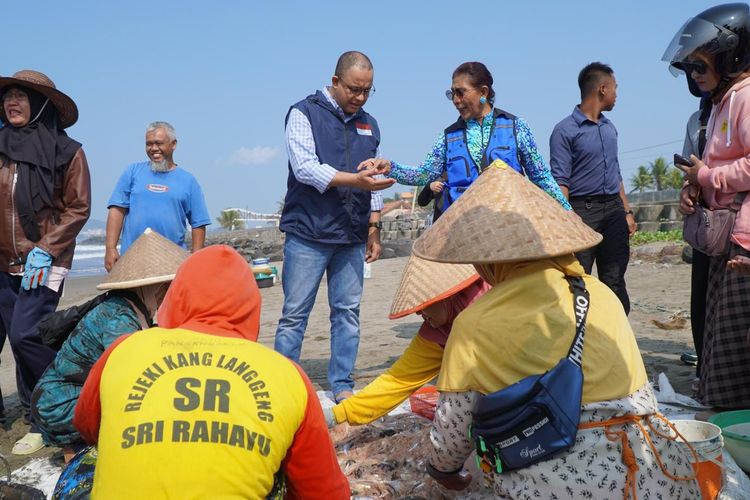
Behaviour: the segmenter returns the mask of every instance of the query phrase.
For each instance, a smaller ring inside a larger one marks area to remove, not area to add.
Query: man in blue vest
[[[331,356],[328,372],[329,383],[337,401],[351,396],[354,383],[352,375],[359,343],[359,308],[363,285],[364,263],[376,261],[381,252],[380,237],[382,197],[377,191],[390,187],[396,180],[375,177],[383,171],[376,167],[380,134],[376,120],[361,108],[373,91],[373,65],[364,53],[350,51],[340,56],[330,85],[292,106],[286,116],[286,137],[289,160],[287,190],[279,229],[286,233],[282,281],[285,300],[275,339],[275,349],[298,363],[305,331],[323,274],[327,275],[331,325]]]
[[[556,125],[550,137],[550,161],[552,174],[574,210],[584,222],[603,236],[602,242],[597,246],[577,253],[576,255],[587,273],[591,273],[594,262],[596,262],[598,278],[610,288],[620,300],[626,313],[631,309],[624,276],[629,260],[629,237],[635,233],[637,227],[626,196],[619,166],[617,144],[618,137],[616,127],[601,111],[611,111],[615,105],[617,94],[617,83],[612,68],[599,62],[593,62],[582,69],[577,78],[581,94],[581,103],[575,107],[572,113]]]

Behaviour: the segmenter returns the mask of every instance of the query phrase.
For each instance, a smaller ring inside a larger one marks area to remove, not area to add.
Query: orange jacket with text
[[[334,499],[350,497],[349,485],[337,462],[317,396],[303,370],[285,357],[257,343],[261,300],[251,269],[241,256],[227,246],[212,246],[195,253],[181,266],[158,313],[159,327],[120,337],[95,364],[85,384],[75,411],[74,423],[86,440],[99,446],[93,493],[94,498],[233,498],[265,498],[286,492],[287,498]]]

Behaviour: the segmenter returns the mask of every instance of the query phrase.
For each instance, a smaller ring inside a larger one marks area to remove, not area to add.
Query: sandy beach
[[[668,264],[643,261],[633,258],[627,273],[628,288],[633,306],[630,317],[651,380],[664,371],[677,391],[689,395],[695,368],[680,363],[680,352],[693,349],[689,323],[682,329],[666,330],[655,326],[652,321],[668,322],[672,314],[687,310],[689,306],[690,266],[685,264]],[[403,351],[421,323],[419,317],[412,316],[393,321],[387,318],[392,298],[399,284],[407,258],[395,258],[375,262],[372,267],[372,278],[366,280],[361,309],[361,340],[355,374],[357,387],[362,387],[393,363]],[[326,280],[320,287],[315,307],[311,315],[302,354],[302,366],[309,375],[317,389],[328,389],[326,375],[329,352],[329,329]],[[12,444],[29,429],[22,421],[15,387],[14,366],[10,348],[6,345],[3,351],[0,378],[8,418],[0,435],[0,453],[9,458],[14,469],[31,459],[9,455]],[[260,342],[271,348],[283,301],[282,287],[278,284],[274,287],[261,289],[263,303],[262,308]],[[95,286],[102,277],[72,278],[67,282],[60,308],[76,304],[96,294]],[[57,449],[47,449],[30,458],[52,455]]]

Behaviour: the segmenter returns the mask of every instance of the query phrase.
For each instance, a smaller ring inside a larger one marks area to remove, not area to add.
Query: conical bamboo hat
[[[171,281],[174,277],[179,266],[189,255],[188,251],[172,242],[148,227],[143,234],[134,242],[115,264],[105,280],[95,288],[101,290],[135,288],[141,286]]]
[[[412,254],[404,270],[402,279],[393,301],[389,318],[394,319],[400,318],[421,310],[431,305],[447,298],[463,290],[478,280],[479,276],[472,265],[464,264],[448,264],[429,261],[420,258]]]
[[[414,242],[413,253],[422,258],[438,262],[459,263],[482,263],[528,261],[569,254],[595,246],[602,240],[602,236],[589,227],[572,211],[566,210],[552,197],[501,161],[497,159],[439,219]]]

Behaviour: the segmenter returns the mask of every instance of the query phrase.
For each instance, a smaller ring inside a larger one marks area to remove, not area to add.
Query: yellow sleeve
[[[356,425],[367,424],[386,414],[400,404],[415,391],[436,377],[440,370],[443,352],[443,348],[438,344],[424,339],[421,335],[416,335],[401,357],[384,373],[379,376],[363,389],[350,398],[333,407],[333,410],[337,423],[347,422]]]

